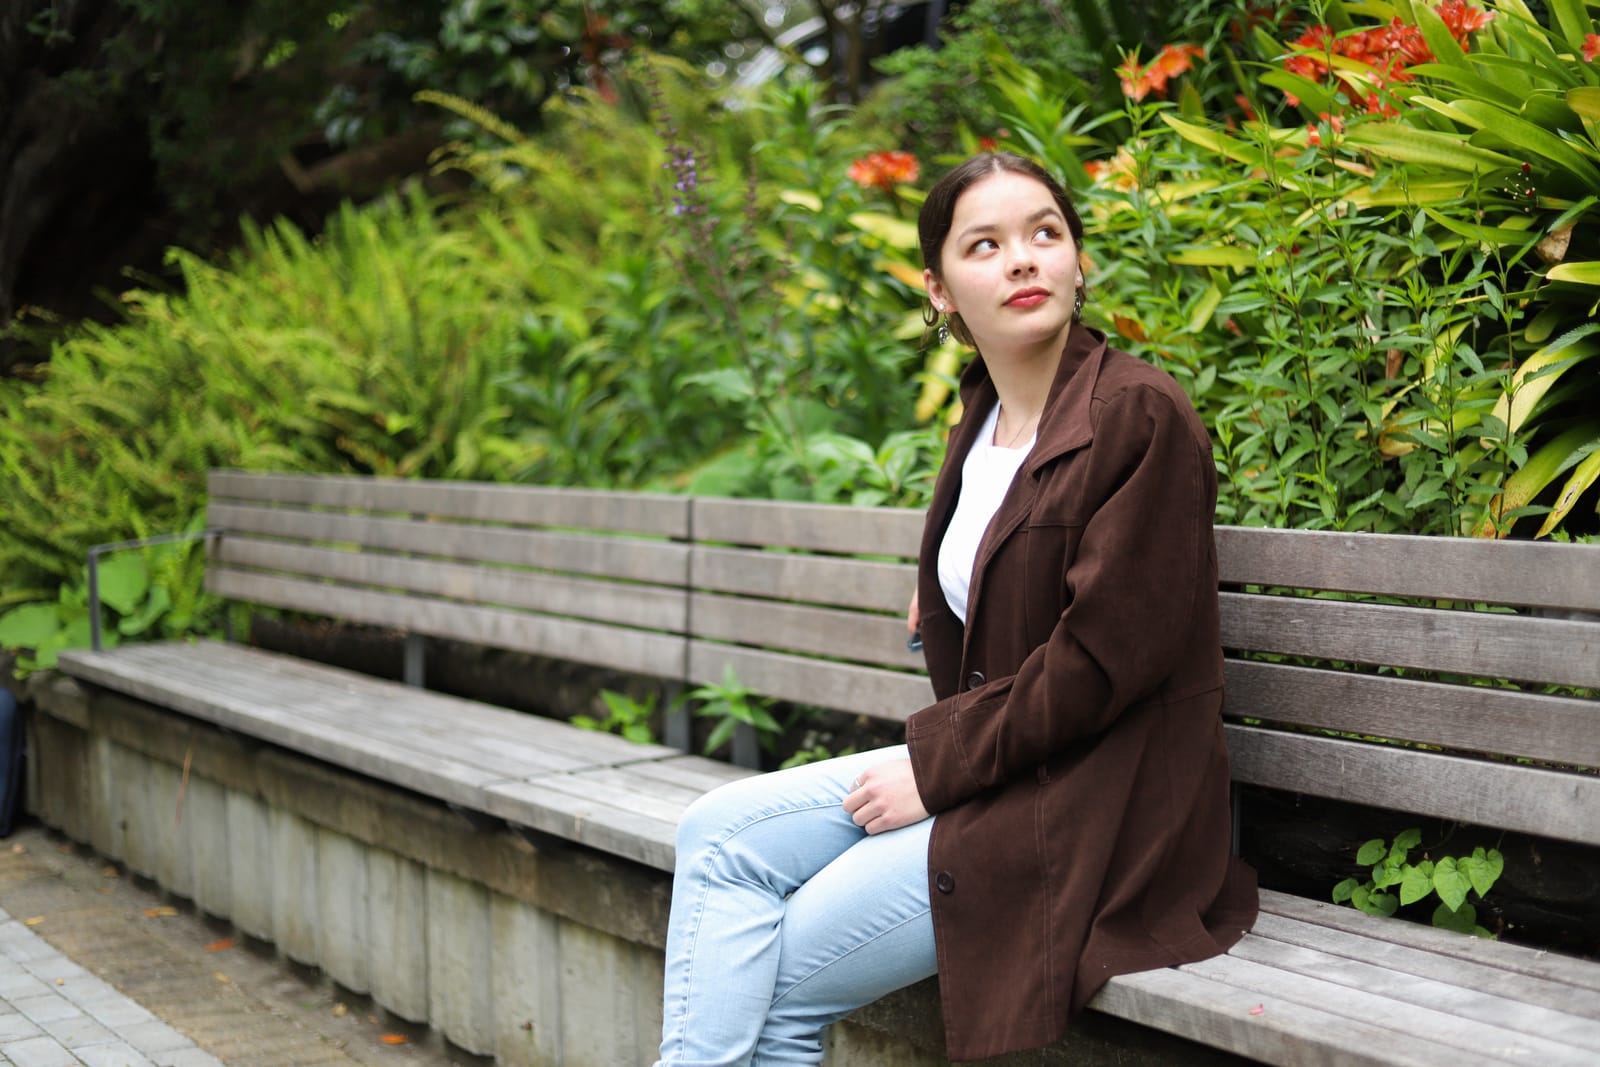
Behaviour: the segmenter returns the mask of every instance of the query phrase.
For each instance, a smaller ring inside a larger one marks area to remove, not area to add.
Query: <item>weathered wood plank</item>
[[[1418,742],[1456,749],[1522,757],[1577,766],[1600,767],[1600,705],[1594,701],[1478,686],[1460,685],[1231,659],[1226,662],[1227,715]]]
[[[1234,781],[1570,840],[1588,844],[1600,844],[1600,776],[1463,758],[1391,745],[1375,744],[1229,724],[1226,729]]]
[[[142,672],[125,670],[126,663],[111,653],[75,652],[64,657],[63,668],[80,679],[267,741],[356,772],[405,786],[423,794],[468,807],[481,807],[484,787],[498,778],[495,774],[376,737],[364,736],[345,727],[308,721],[289,712],[270,718],[247,698],[219,694],[180,677],[165,676],[153,679]]]
[[[757,550],[721,548],[694,545],[690,565],[692,589],[750,595],[797,602],[833,605],[905,614],[915,583],[915,565]]]
[[[1336,977],[1328,979],[1311,972],[1260,963],[1245,954],[1274,955],[1270,947],[1259,944],[1253,935],[1249,935],[1227,955],[1184,966],[1184,972],[1213,978],[1259,995],[1278,997],[1346,1018],[1379,1026],[1403,1037],[1407,1045],[1452,1049],[1458,1061],[1525,1062],[1583,1067],[1592,1062],[1581,1047],[1475,1019],[1467,1008],[1483,1008],[1491,998],[1467,994],[1444,983],[1431,982],[1329,957],[1325,961]],[[1384,987],[1379,991],[1367,990],[1341,982],[1347,970],[1366,973]],[[1459,1014],[1432,1005],[1448,1003],[1453,995],[1466,1002]],[[1294,951],[1284,946],[1284,955]],[[1402,993],[1408,1000],[1395,999]]]
[[[1217,526],[1215,530],[1222,582],[1431,599],[1542,607],[1593,612],[1600,611],[1600,546],[1560,545],[1541,542],[1500,542],[1475,539]]]
[[[720,761],[698,756],[680,755],[675,758],[655,759],[629,765],[628,772],[639,777],[696,790],[703,793],[724,784],[747,777],[756,772]]]
[[[1354,1019],[1269,992],[1258,992],[1215,977],[1219,967],[1206,972],[1189,965],[1113,977],[1090,1002],[1090,1008],[1281,1067],[1460,1067],[1463,1058],[1459,1050],[1407,1040],[1407,1035],[1363,1019]]]
[[[1587,960],[1505,942],[1465,936],[1423,924],[1390,920],[1365,914],[1357,909],[1269,890],[1261,890],[1261,912],[1325,928],[1347,932],[1369,941],[1384,941],[1425,951],[1435,956],[1486,964],[1503,972],[1546,980],[1558,986],[1600,993],[1600,969]],[[1600,1011],[1600,997],[1592,996],[1585,1001],[1593,1011]]]
[[[694,637],[737,642],[783,650],[920,671],[925,663],[922,654],[907,651],[905,624],[903,618],[699,593],[692,595],[690,609]]]
[[[488,605],[524,608],[544,613],[670,632],[685,632],[687,621],[687,596],[681,588],[565,577],[502,567],[478,566],[364,552],[355,552],[239,537],[227,537],[220,540],[215,560],[226,565],[399,590]]]
[[[208,574],[207,589],[228,598],[292,609],[328,613],[330,590],[335,590],[338,617],[433,636],[670,678],[683,677],[685,646],[684,637],[552,617],[327,585],[322,583],[213,568]]]
[[[656,534],[676,538],[687,538],[690,498],[672,495],[474,482],[436,481],[360,476],[334,476],[251,473],[231,470],[212,470],[208,477],[208,495],[214,499],[410,514],[510,524]]]
[[[1234,955],[1415,1003],[1465,1014],[1495,1025],[1540,1035],[1600,1052],[1600,1003],[1590,989],[1522,974],[1490,962],[1481,962],[1264,912],[1252,929],[1251,946],[1234,949]],[[1385,989],[1386,978],[1375,971],[1404,975],[1404,988]],[[1452,990],[1444,1000],[1434,1000],[1435,984]]]
[[[368,548],[442,558],[505,564],[667,585],[686,585],[688,546],[669,542],[470,525],[450,522],[384,518],[229,504],[212,504],[208,511],[208,522],[226,530],[302,541],[344,543]]]
[[[1226,648],[1411,668],[1472,676],[1584,687],[1600,687],[1600,623],[1463,611],[1445,611],[1388,605],[1331,601],[1299,597],[1225,593],[1221,594],[1222,642]]]
[[[405,729],[409,723],[475,734],[490,744],[529,743],[548,761],[530,763],[522,773],[543,769],[565,771],[649,758],[677,757],[677,750],[661,745],[639,745],[610,734],[577,730],[561,722],[463,698],[412,687],[295,657],[222,642],[172,642],[123,647],[118,653],[144,666],[154,676],[165,670],[219,683],[231,690],[249,689],[255,678],[272,678],[279,686],[296,685],[300,690],[287,695],[286,709],[316,712],[328,706],[355,710],[362,721],[381,715],[385,730]]]
[[[827,662],[789,654],[749,649],[699,640],[689,643],[689,682],[696,684],[721,682],[725,666],[732,666],[740,681],[761,694],[779,699],[899,721],[933,702],[931,684],[926,677],[886,669]]]
[[[627,858],[665,871],[674,869],[676,823],[618,809],[596,798],[575,796],[551,785],[543,778],[498,784],[486,788],[482,811],[510,822]]]
[[[857,555],[879,555],[914,559],[919,551],[924,516],[922,510],[744,500],[696,498],[693,506],[692,537],[696,542],[764,546],[778,546]]]

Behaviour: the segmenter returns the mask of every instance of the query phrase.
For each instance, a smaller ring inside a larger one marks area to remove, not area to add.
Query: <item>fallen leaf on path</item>
[[[144,910],[144,915],[149,918],[166,917],[172,917],[178,915],[177,908],[170,906],[157,906],[159,907],[148,908]]]
[[[13,845],[11,851],[15,854],[22,854],[26,852],[26,847],[22,844],[18,843]]]
[[[216,952],[232,948],[235,941],[231,938],[225,938],[213,942],[205,946],[205,952]]]
[[[336,1017],[342,1017],[347,1014],[348,1010],[347,1004],[342,1003],[336,1003],[331,1013]]]
[[[36,916],[24,920],[24,925],[28,927],[33,927],[41,924],[46,921],[46,916]]]
[[[55,981],[56,986],[65,986],[65,978],[58,977]]]
[[[381,1036],[381,1041],[386,1044],[393,1045],[407,1044],[409,1040],[405,1035],[394,1033],[386,1033]]]
[[[106,865],[100,872],[103,877],[110,878],[120,877],[120,870],[114,865]]]
[[[1264,1004],[1258,1004],[1258,1005],[1248,1010],[1250,1015],[1255,1016],[1263,1014],[1265,1010]]]
[[[214,972],[214,977],[217,982],[225,985],[231,981],[230,977],[224,973],[220,972]]]

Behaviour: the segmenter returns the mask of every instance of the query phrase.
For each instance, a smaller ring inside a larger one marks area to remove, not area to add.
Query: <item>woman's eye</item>
[[[985,238],[975,241],[970,250],[974,252],[983,251],[989,248],[998,248],[997,244],[993,239]]]
[[[1052,226],[1041,226],[1035,233],[1035,238],[1042,236],[1047,239],[1054,239],[1059,236],[1059,232]]]

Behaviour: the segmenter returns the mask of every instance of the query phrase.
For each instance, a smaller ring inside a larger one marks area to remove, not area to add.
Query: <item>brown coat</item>
[[[1222,676],[1213,521],[1217,480],[1206,432],[1185,395],[1168,375],[1107,345],[1102,335],[1077,325],[1069,337],[1040,425],[1038,439],[979,546],[965,629],[945,603],[935,571],[937,548],[956,502],[963,458],[997,394],[979,357],[961,382],[966,415],[956,430],[929,509],[919,579],[921,627],[937,702],[909,718],[906,734],[920,794],[936,820],[929,850],[929,877],[949,1056],[964,1061],[1050,1043],[1065,1034],[1069,1018],[1113,975],[1199,960],[1227,950],[1255,920],[1257,902],[1254,872],[1230,856],[1229,771],[1221,721]]]

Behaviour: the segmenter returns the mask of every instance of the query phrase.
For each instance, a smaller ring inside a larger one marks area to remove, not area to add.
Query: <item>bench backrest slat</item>
[[[857,665],[823,661],[798,655],[692,639],[689,648],[689,679],[694,684],[722,682],[725,667],[732,666],[739,681],[759,694],[784,700],[897,721],[932,702],[931,684],[926,676]]]
[[[222,504],[210,507],[208,519],[212,525],[252,534],[357,545],[368,548],[438,557],[501,563],[667,584],[682,584],[687,572],[688,548],[670,542],[445,522],[418,522],[413,520]]]
[[[1216,534],[1222,583],[1273,586],[1439,600],[1537,607],[1594,612],[1600,609],[1600,547],[1468,539],[1218,526]],[[1591,566],[1575,566],[1574,549],[1592,560]]]
[[[767,601],[695,593],[691,599],[690,612],[696,637],[739,642],[759,633],[760,646],[921,672],[924,657],[907,649],[905,624],[902,618]]]
[[[295,574],[369,588],[376,587],[485,604],[518,608],[603,622],[681,633],[687,629],[687,603],[681,591],[632,583],[568,577],[518,569],[474,565],[378,553],[345,551],[230,535],[220,541],[215,559],[227,567]]]
[[[1481,686],[1453,684],[1229,658],[1226,664],[1227,710],[1230,717],[1257,719],[1267,723],[1375,736],[1459,750],[1600,768],[1600,710],[1593,701]]]
[[[1509,763],[1477,761],[1389,745],[1231,725],[1227,727],[1232,772],[1236,781],[1584,843],[1600,845],[1600,777]]]
[[[1223,647],[1227,648],[1560,685],[1600,687],[1600,625],[1588,622],[1466,611],[1451,611],[1295,597],[1222,593]]]
[[[788,547],[820,552],[914,558],[918,552],[923,523],[922,513],[914,510],[745,500],[701,499],[694,502],[692,539],[696,542]]]
[[[222,596],[264,605],[326,614],[331,590],[341,618],[443,638],[571,660],[631,672],[681,679],[686,668],[684,637],[565,619],[340,586],[321,582],[228,570],[215,577],[213,587]]]
[[[510,524],[615,531],[683,538],[688,536],[689,498],[664,494],[520,486],[489,483],[421,481],[412,479],[341,476],[256,474],[237,471],[212,471],[207,483],[212,502],[235,501],[346,509]]]
[[[818,603],[894,613],[904,616],[915,582],[915,568],[912,564],[842,558],[835,556],[817,557],[787,552],[711,547],[694,545],[690,565],[693,587],[705,591],[740,594],[786,601]]]

